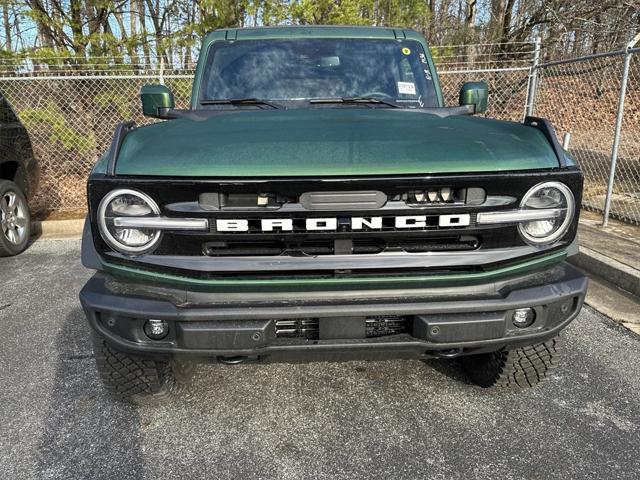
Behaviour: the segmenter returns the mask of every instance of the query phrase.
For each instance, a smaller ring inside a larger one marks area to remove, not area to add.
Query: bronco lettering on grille
[[[302,219],[298,229],[308,231],[334,231],[338,229],[338,225],[347,227],[352,231],[375,230],[382,230],[386,219],[386,224],[397,229],[424,229],[430,226],[435,227],[465,227],[470,225],[470,214],[449,214],[447,215],[432,216],[422,215],[389,217],[385,218],[379,216],[373,217],[348,217],[344,218],[330,217]],[[264,232],[281,231],[294,231],[294,219],[261,219],[255,221],[255,230]],[[251,226],[248,219],[216,219],[216,228],[217,232],[250,232]],[[435,223],[428,222],[428,218],[435,219]]]

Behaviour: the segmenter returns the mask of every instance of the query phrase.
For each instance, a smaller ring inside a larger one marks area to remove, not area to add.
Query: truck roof
[[[210,33],[205,37],[204,44],[220,39],[231,40],[266,39],[299,38],[360,38],[383,39],[411,39],[424,41],[423,37],[415,31],[408,29],[385,27],[351,26],[329,26],[325,25],[315,26],[288,26],[221,29]]]

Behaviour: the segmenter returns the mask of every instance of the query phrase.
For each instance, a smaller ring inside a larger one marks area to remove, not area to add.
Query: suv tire
[[[103,339],[93,335],[93,347],[97,369],[106,390],[116,398],[140,405],[153,405],[168,400],[171,396],[181,393],[189,383],[195,370],[195,364],[190,362],[168,361],[160,361],[129,354],[116,349],[110,345]]]
[[[482,387],[487,388],[492,387],[514,389],[520,389],[532,387],[548,377],[553,369],[558,366],[560,359],[559,337],[555,337],[549,341],[529,346],[483,354],[465,356],[461,358],[462,366],[473,382]]]
[[[31,218],[27,200],[22,192],[14,182],[6,180],[0,180],[0,257],[4,257],[16,255],[24,251],[27,247],[30,238],[31,230],[30,224]]]

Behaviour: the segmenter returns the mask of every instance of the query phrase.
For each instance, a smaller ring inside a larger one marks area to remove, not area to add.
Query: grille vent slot
[[[337,253],[334,239],[300,240],[293,240],[275,239],[271,240],[251,241],[250,240],[240,241],[223,240],[203,243],[202,253],[209,256],[263,256],[286,255],[290,256],[309,255],[333,255]],[[350,240],[350,254],[375,254],[387,251],[414,253],[449,251],[473,250],[479,247],[480,242],[477,236],[461,235],[452,237],[428,238],[385,239],[379,237],[361,238]]]

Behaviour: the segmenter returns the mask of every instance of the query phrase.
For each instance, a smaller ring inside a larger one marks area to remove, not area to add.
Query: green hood
[[[537,129],[515,123],[463,116],[443,118],[418,111],[395,110],[383,108],[318,108],[310,109],[244,111],[212,116],[203,120],[179,119],[141,127],[127,136],[121,147],[116,174],[131,175],[233,177],[260,177],[453,173],[519,170],[558,167],[558,161],[543,134]]]

